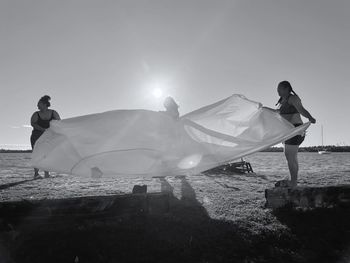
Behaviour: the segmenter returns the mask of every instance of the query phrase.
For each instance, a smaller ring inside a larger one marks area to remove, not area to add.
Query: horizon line
[[[0,145],[0,151],[25,151],[32,150],[31,145],[21,144],[12,144],[14,145],[8,144],[4,144]],[[350,145],[315,145],[311,146],[302,146],[298,148],[310,148],[325,147],[323,148],[332,147],[350,147]],[[24,147],[22,148],[10,148],[2,147],[6,145],[7,146],[11,146]],[[265,149],[272,148],[283,148],[283,146],[272,146]]]

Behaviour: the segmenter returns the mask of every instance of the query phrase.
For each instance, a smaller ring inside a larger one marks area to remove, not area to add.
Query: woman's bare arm
[[[300,98],[299,98],[296,96],[292,96],[289,100],[288,102],[294,106],[298,111],[301,115],[308,119],[312,123],[316,123],[316,119],[314,119],[310,113],[304,108],[301,102]]]
[[[61,119],[58,113],[54,110],[53,111],[53,118],[56,120],[61,120]]]
[[[268,107],[265,106],[261,107],[272,111],[277,113],[280,111],[277,109],[270,108]]]

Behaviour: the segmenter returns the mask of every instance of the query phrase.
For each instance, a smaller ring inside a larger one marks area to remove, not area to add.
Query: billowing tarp
[[[123,176],[138,175],[136,176],[183,175],[191,173],[198,173],[225,163],[253,153],[281,142],[298,134],[302,134],[310,124],[305,124],[296,128],[277,113],[262,107],[260,103],[248,100],[243,95],[233,95],[221,101],[199,109],[183,116],[179,120],[175,120],[165,113],[146,110],[118,110],[66,119],[59,121],[52,120],[49,127],[36,143],[32,155],[32,166],[44,170],[86,176],[100,176],[104,175]]]

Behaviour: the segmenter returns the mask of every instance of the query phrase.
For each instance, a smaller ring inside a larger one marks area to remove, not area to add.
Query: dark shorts
[[[297,135],[285,141],[284,144],[291,145],[299,145],[304,141],[305,137],[305,135]],[[299,126],[303,124],[294,124],[295,127],[298,127]]]
[[[33,130],[30,138],[32,149],[34,148],[35,143],[43,133],[42,131],[34,130]]]

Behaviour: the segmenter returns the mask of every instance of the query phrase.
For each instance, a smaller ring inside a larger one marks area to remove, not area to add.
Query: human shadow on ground
[[[178,216],[184,216],[188,218],[192,217],[195,218],[199,218],[202,220],[206,219],[210,219],[210,218],[206,210],[198,200],[195,191],[192,187],[188,181],[185,176],[178,177],[178,179],[181,180],[181,195],[180,199],[176,198],[173,193],[174,187],[164,178],[160,178],[161,186],[161,191],[166,192],[170,194],[169,198],[170,206],[172,213]]]
[[[30,182],[38,179],[34,178],[31,178],[33,179],[29,179],[16,182],[9,183],[1,185],[0,186],[0,190],[4,190],[15,186],[29,182]]]

